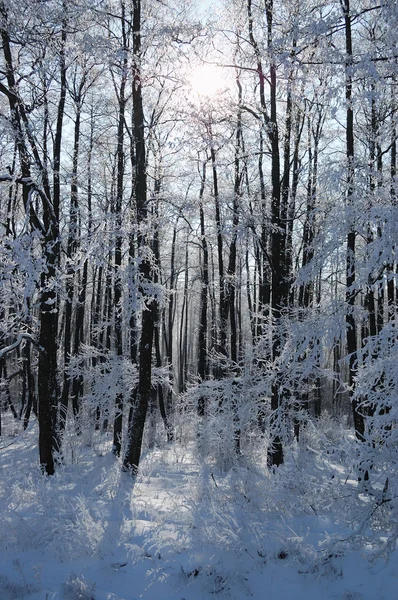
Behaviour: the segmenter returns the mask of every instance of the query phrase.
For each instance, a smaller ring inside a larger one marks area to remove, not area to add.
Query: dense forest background
[[[398,345],[396,323],[398,305],[396,243],[398,238],[397,167],[398,8],[396,1],[338,0],[219,0],[207,13],[201,3],[187,0],[149,1],[44,0],[0,0],[0,262],[0,357],[2,437],[38,424],[39,465],[50,476],[74,461],[77,448],[109,435],[120,467],[137,478],[142,451],[192,438],[199,453],[225,472],[244,460],[266,460],[271,476],[306,444],[322,422],[349,437],[351,446],[342,463],[350,464],[367,508],[367,524],[382,512],[383,550],[395,548],[397,533],[397,433]],[[339,451],[340,439],[336,435],[326,452]]]

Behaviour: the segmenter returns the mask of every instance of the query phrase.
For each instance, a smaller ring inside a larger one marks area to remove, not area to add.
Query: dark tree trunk
[[[122,318],[122,308],[121,304],[122,292],[121,270],[122,262],[122,207],[125,163],[124,140],[126,103],[125,92],[128,69],[128,35],[126,30],[125,7],[124,1],[121,5],[122,53],[123,57],[121,68],[121,80],[120,87],[118,91],[118,108],[117,151],[116,155],[117,167],[116,196],[114,221],[115,219],[115,242],[114,265],[115,272],[114,277],[114,291],[113,295],[114,309],[115,337],[115,348],[117,357],[122,358],[123,354],[123,338],[122,331],[123,327]],[[120,456],[122,439],[123,413],[123,408],[124,402],[122,393],[118,393],[115,399],[115,414],[113,428],[113,452],[116,456]]]
[[[234,166],[234,191],[233,204],[232,227],[232,235],[229,254],[229,259],[227,271],[226,292],[226,316],[229,312],[230,330],[230,355],[232,362],[236,365],[238,361],[238,350],[237,329],[236,306],[237,256],[237,243],[240,212],[241,196],[241,189],[244,173],[244,169],[241,164],[241,155],[243,148],[242,111],[241,112],[242,96],[242,89],[238,72],[236,78],[238,89],[238,109],[236,131]]]
[[[188,239],[186,240],[185,255],[185,263],[184,286],[183,299],[181,311],[181,315],[179,337],[179,389],[180,393],[185,391],[188,377],[187,343],[188,345],[187,336],[188,311],[189,297],[189,291],[188,287],[189,279],[188,275],[189,273],[189,264],[188,257],[189,259],[188,246]]]
[[[364,418],[359,409],[359,401],[353,397],[355,385],[357,350],[357,332],[354,311],[356,294],[354,288],[356,277],[356,238],[355,223],[348,223],[346,267],[346,299],[347,309],[346,313],[347,343],[347,350],[349,361],[349,378],[350,396],[352,403],[355,433],[358,439],[363,440],[365,428]],[[345,85],[346,109],[346,146],[347,168],[347,183],[346,200],[347,206],[352,207],[354,200],[354,116],[352,104],[352,72],[353,58],[350,5],[348,0],[340,0],[344,18],[345,27],[346,61],[345,67],[346,75]]]
[[[158,268],[153,272],[153,280],[155,284],[159,284],[160,280],[159,273],[161,269],[159,238],[159,196],[161,188],[161,181],[158,177],[155,182],[155,206],[154,210],[155,218],[155,222],[153,236],[153,250],[155,262]],[[161,345],[161,339],[162,319],[160,313],[158,299],[152,301],[153,307],[154,329],[154,338],[156,365],[159,370],[162,366]],[[172,441],[173,437],[172,427],[164,398],[163,385],[159,380],[156,389],[156,393],[160,412],[164,425],[168,442]]]
[[[81,97],[76,98],[76,115],[74,131],[74,143],[72,167],[71,194],[70,201],[69,222],[69,226],[67,246],[67,272],[66,287],[65,312],[64,351],[64,376],[63,387],[60,404],[60,410],[58,428],[60,435],[65,429],[69,400],[70,385],[71,380],[67,371],[69,365],[72,348],[72,313],[75,287],[74,274],[75,274],[74,255],[76,251],[78,242],[78,191],[77,176],[80,136],[81,106]],[[59,445],[63,442],[59,439]]]
[[[288,298],[288,275],[286,262],[286,207],[282,204],[281,189],[281,180],[278,125],[277,118],[277,95],[276,64],[271,60],[269,77],[270,81],[270,114],[266,121],[268,127],[271,150],[271,181],[272,185],[271,222],[273,226],[271,237],[272,282],[271,299],[272,314],[274,322],[273,331],[272,356],[273,361],[277,361],[281,353],[282,347],[281,333],[278,329],[283,310],[286,306]],[[270,439],[267,461],[270,466],[277,466],[283,463],[284,459],[282,441],[280,430],[281,410],[282,399],[277,375],[276,380],[272,387],[271,398],[271,409],[272,413]],[[266,0],[266,7],[268,46],[272,55],[273,47],[272,31],[273,25],[273,0]]]
[[[175,297],[175,289],[178,277],[175,268],[175,261],[177,238],[177,230],[178,218],[173,230],[170,264],[170,276],[169,283],[170,297],[164,325],[166,330],[164,335],[165,345],[165,359],[169,366],[169,382],[170,388],[167,393],[166,404],[165,409],[171,424],[169,435],[170,439],[169,441],[173,441],[174,436],[172,420],[173,406],[174,369],[173,358],[174,354],[173,349],[173,332],[176,306]]]
[[[38,392],[39,416],[39,452],[41,468],[49,475],[54,473],[53,449],[55,441],[56,418],[58,407],[57,356],[58,317],[59,303],[56,284],[60,253],[59,230],[60,172],[61,143],[66,91],[65,45],[66,37],[66,16],[62,19],[61,40],[59,54],[60,65],[61,87],[56,123],[53,156],[54,171],[53,178],[53,195],[51,192],[46,169],[41,160],[27,111],[18,93],[15,78],[9,34],[7,30],[8,16],[4,3],[0,1],[0,13],[2,17],[2,25],[0,29],[4,54],[7,88],[2,84],[0,91],[7,96],[10,108],[12,125],[16,139],[21,168],[23,191],[23,202],[32,227],[40,232],[42,239],[42,249],[46,272],[41,275],[41,284],[39,304],[39,314],[40,330],[39,337]],[[36,194],[42,202],[42,221],[38,218],[33,202],[31,202],[32,194]],[[36,186],[32,180],[30,166],[32,160],[41,178],[41,186]]]
[[[32,369],[31,352],[31,344],[27,342],[23,350],[24,360],[24,376],[26,379],[26,404],[23,416],[23,429],[26,430],[29,424],[30,416],[32,411],[36,403],[35,380]]]
[[[390,163],[390,192],[391,202],[394,207],[397,203],[397,103],[395,91],[396,87],[396,76],[394,76],[391,86],[392,105],[391,128],[391,140]],[[390,265],[389,271],[389,275],[387,283],[388,305],[388,314],[389,320],[393,320],[396,316],[397,304],[397,288],[395,274],[396,276],[398,264],[394,265]]]
[[[200,313],[198,335],[198,373],[201,381],[205,381],[208,376],[208,306],[209,280],[209,255],[205,229],[205,225],[203,205],[203,196],[205,187],[206,175],[206,164],[204,161],[201,176],[201,185],[199,195],[200,231],[201,239],[202,261],[202,269],[200,303]],[[206,411],[206,398],[200,397],[198,401],[198,406],[197,408],[199,416],[204,416]]]
[[[227,356],[228,305],[226,298],[226,286],[223,250],[223,237],[224,237],[222,224],[218,182],[218,171],[216,159],[216,154],[214,146],[214,141],[211,124],[208,124],[208,134],[210,142],[210,153],[212,169],[213,189],[215,209],[215,219],[217,235],[217,255],[218,267],[219,289],[219,324],[218,331],[215,336],[215,348],[220,355]],[[221,377],[223,373],[223,368],[216,367],[215,377]]]
[[[139,264],[141,295],[145,300],[145,285],[152,282],[152,266],[144,248],[150,244],[143,229],[147,220],[148,210],[145,141],[145,133],[144,128],[145,122],[143,108],[141,74],[139,62],[141,51],[141,0],[133,0],[133,50],[135,61],[133,68],[133,111],[136,167],[135,172],[135,199],[136,203],[138,232],[137,241],[141,260]],[[139,377],[137,395],[134,406],[130,407],[128,429],[128,436],[124,461],[124,467],[135,475],[138,470],[141,454],[143,436],[148,406],[150,401],[151,391],[152,354],[154,327],[154,302],[143,300],[144,304],[142,314],[141,335],[139,347]]]

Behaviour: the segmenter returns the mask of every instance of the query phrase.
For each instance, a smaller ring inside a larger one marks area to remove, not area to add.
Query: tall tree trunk
[[[126,102],[125,93],[128,71],[128,37],[126,29],[125,5],[122,1],[121,8],[122,50],[121,80],[118,92],[118,117],[116,161],[117,163],[115,213],[114,217],[115,222],[114,281],[114,291],[113,295],[115,332],[115,348],[117,357],[121,360],[123,353],[123,328],[121,300],[122,296],[121,268],[122,264],[122,209],[125,165],[124,139]],[[115,414],[113,428],[113,453],[120,457],[123,420],[123,395],[120,391],[115,398]]]
[[[84,325],[86,309],[89,261],[87,257],[84,261],[82,275],[78,287],[75,312],[75,323],[72,347],[72,354],[76,357],[81,350],[81,345],[84,341]],[[89,243],[92,235],[92,169],[91,160],[92,160],[94,128],[93,109],[91,109],[90,120],[90,132],[87,163],[87,237]],[[76,405],[80,406],[83,393],[84,375],[82,373],[72,378],[72,387],[71,394],[73,407]],[[77,183],[77,174],[79,151],[79,144],[73,157],[76,159],[74,174],[76,189],[74,193],[77,199],[78,190]],[[86,82],[86,72],[79,86],[79,92],[77,96],[78,106],[83,102],[82,92]],[[77,202],[76,207],[77,217],[80,217],[79,207]]]
[[[46,169],[42,162],[27,111],[18,93],[12,57],[10,36],[7,29],[8,23],[8,13],[3,2],[0,2],[0,12],[2,19],[0,30],[4,57],[7,87],[1,83],[0,92],[8,98],[11,115],[11,122],[15,135],[21,167],[24,206],[32,227],[40,232],[42,239],[42,249],[46,271],[42,273],[39,306],[40,331],[39,336],[38,392],[39,410],[39,451],[40,461],[43,471],[50,475],[54,473],[54,463],[53,450],[55,442],[54,437],[58,405],[57,356],[58,318],[59,302],[56,281],[60,255],[59,226],[60,178],[61,143],[66,92],[65,44],[66,40],[66,7],[63,3],[64,15],[62,21],[61,38],[59,54],[60,66],[60,95],[58,105],[53,153],[53,194],[51,192]],[[42,221],[39,219],[32,201],[32,195],[37,195],[42,202]],[[36,186],[32,178],[30,166],[32,160],[41,179],[40,186]]]
[[[188,377],[187,373],[188,369],[187,364],[187,338],[188,320],[189,316],[188,312],[189,298],[189,291],[188,287],[189,281],[189,264],[188,241],[188,233],[185,245],[185,263],[184,286],[179,333],[179,389],[180,393],[185,392]]]
[[[242,112],[241,106],[242,102],[242,88],[239,77],[238,70],[236,74],[236,79],[238,90],[238,109],[236,131],[234,165],[234,189],[233,204],[232,227],[232,235],[229,253],[229,260],[227,269],[226,294],[226,317],[229,312],[230,330],[230,355],[232,362],[236,364],[238,361],[238,350],[237,329],[236,306],[237,256],[237,243],[240,212],[241,196],[241,189],[244,172],[241,163],[240,157],[243,147]]]
[[[213,189],[215,209],[215,219],[217,235],[217,255],[218,269],[219,291],[219,326],[215,338],[215,345],[217,352],[221,355],[227,356],[228,352],[227,353],[228,305],[226,298],[226,285],[224,263],[223,238],[224,236],[221,215],[221,209],[219,196],[218,177],[218,171],[216,159],[216,154],[214,144],[214,139],[211,125],[209,122],[208,127],[208,133],[210,144],[210,153],[212,169]],[[216,371],[216,376],[221,377],[223,369],[217,366]]]
[[[271,150],[271,180],[272,186],[271,221],[273,228],[271,236],[272,284],[271,297],[272,315],[274,323],[273,328],[272,357],[274,362],[279,359],[282,349],[282,341],[279,326],[283,309],[287,305],[288,295],[288,274],[286,268],[286,207],[282,204],[281,189],[281,178],[279,144],[279,135],[277,117],[277,89],[276,66],[273,55],[274,51],[273,44],[273,0],[266,0],[266,9],[268,44],[271,59],[269,76],[270,84],[270,116],[265,119],[268,127]],[[270,439],[267,461],[270,466],[277,466],[283,463],[284,459],[282,440],[280,431],[281,409],[282,399],[277,376],[271,392],[271,409],[272,413]]]
[[[354,312],[356,294],[354,288],[356,277],[356,232],[352,214],[354,201],[354,116],[352,104],[352,83],[353,77],[352,73],[353,57],[351,25],[351,17],[349,0],[340,0],[344,17],[346,53],[345,72],[346,123],[346,142],[347,176],[346,203],[349,215],[347,239],[346,270],[346,306],[347,349],[349,361],[349,379],[350,397],[352,404],[355,433],[358,439],[363,440],[365,427],[364,418],[359,409],[359,401],[354,398],[357,352],[357,337],[356,322]]]
[[[170,387],[167,394],[166,403],[166,412],[171,423],[170,431],[169,435],[170,439],[169,441],[173,441],[174,437],[172,418],[173,408],[173,399],[175,374],[173,360],[174,355],[173,344],[173,334],[176,306],[176,289],[175,291],[178,277],[175,266],[176,247],[177,241],[177,230],[178,218],[173,230],[170,263],[170,269],[169,288],[170,294],[168,307],[166,313],[168,317],[164,319],[165,333],[164,337],[165,345],[165,359],[169,367],[169,375]]]
[[[125,468],[131,470],[134,476],[137,472],[141,455],[142,443],[147,411],[151,394],[152,353],[155,312],[154,302],[150,300],[145,302],[146,288],[152,281],[152,265],[146,251],[149,244],[148,234],[144,229],[148,214],[147,185],[144,119],[140,60],[141,54],[141,0],[133,0],[133,50],[135,61],[133,68],[134,81],[133,86],[133,105],[136,166],[135,175],[135,194],[137,217],[138,234],[137,238],[140,261],[139,265],[140,287],[144,305],[142,313],[141,336],[139,346],[139,377],[137,395],[134,406],[131,406],[129,414],[128,433],[124,463]]]
[[[81,98],[78,98],[74,132],[74,142],[72,166],[71,195],[70,199],[69,226],[67,246],[67,272],[66,287],[65,310],[64,355],[64,375],[63,388],[61,396],[58,429],[60,435],[64,431],[66,423],[67,413],[69,401],[70,383],[70,377],[67,371],[69,365],[72,348],[72,314],[75,285],[75,280],[74,255],[77,249],[78,237],[78,194],[77,173],[79,152],[80,134],[81,106]],[[63,442],[59,439],[59,445]]]
[[[153,250],[154,258],[157,268],[153,274],[153,279],[155,286],[161,283],[159,274],[161,270],[159,234],[159,198],[161,187],[161,181],[160,176],[155,179],[154,197],[155,206],[153,210],[154,214]],[[156,297],[153,301],[154,338],[156,366],[159,370],[162,366],[161,343],[162,317],[159,308],[159,302]],[[155,395],[157,395],[160,413],[165,429],[168,443],[173,440],[173,434],[169,416],[164,398],[163,383],[159,381],[156,388]]]
[[[208,247],[205,230],[205,225],[203,205],[203,196],[205,187],[206,175],[206,162],[204,162],[202,167],[201,182],[199,197],[200,233],[201,239],[202,265],[202,269],[200,303],[200,313],[198,333],[198,373],[201,381],[205,381],[208,376],[208,305],[209,283],[209,256]],[[206,398],[200,397],[198,401],[198,406],[197,408],[199,416],[204,416],[206,411]]]
[[[397,110],[398,110],[395,91],[396,87],[396,76],[394,76],[391,86],[392,105],[391,126],[390,174],[390,191],[391,203],[395,208],[397,205]],[[388,312],[389,320],[394,320],[396,315],[397,307],[397,288],[395,275],[397,274],[398,264],[397,260],[395,264],[390,266],[387,284],[388,304]]]

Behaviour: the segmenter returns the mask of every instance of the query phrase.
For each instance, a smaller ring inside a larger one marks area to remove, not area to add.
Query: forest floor
[[[389,560],[383,559],[383,533],[366,532],[366,516],[375,513],[375,505],[358,492],[344,449],[334,453],[319,435],[307,440],[304,448],[296,450],[288,464],[269,474],[259,451],[252,448],[250,458],[243,457],[234,464],[223,464],[222,455],[212,459],[198,451],[196,437],[147,451],[143,459],[141,471],[134,485],[130,475],[121,472],[120,463],[112,455],[109,437],[101,433],[89,447],[80,440],[70,440],[70,460],[51,479],[42,475],[37,464],[37,428],[33,423],[24,434],[17,431],[0,437],[0,600],[199,600],[221,598],[236,600],[392,600],[397,597],[398,555],[396,550],[389,553]]]

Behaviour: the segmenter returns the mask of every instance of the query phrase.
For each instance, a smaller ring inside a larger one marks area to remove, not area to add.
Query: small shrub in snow
[[[63,584],[63,595],[65,600],[95,600],[94,595],[95,586],[92,582],[87,582],[83,575],[79,574],[71,573],[68,577]]]
[[[101,519],[94,513],[87,500],[84,496],[79,496],[73,500],[63,497],[59,498],[56,514],[50,518],[48,525],[51,532],[51,538],[49,544],[60,558],[70,558],[78,556],[93,556],[97,554],[99,545],[103,538],[104,532],[104,527]]]
[[[4,575],[0,575],[0,596],[1,600],[21,600],[37,591],[33,585],[25,583],[18,583],[11,581],[8,577]]]
[[[66,491],[59,493],[59,488],[54,489],[54,481],[39,475],[36,480],[32,475],[27,476],[23,474],[19,479],[11,484],[8,497],[4,502],[5,509],[0,520],[0,543],[8,548],[21,547],[28,549],[37,549],[43,547],[50,548],[54,555],[63,560],[80,556],[93,556],[97,554],[100,543],[104,535],[104,526],[100,517],[84,495],[72,495]]]

